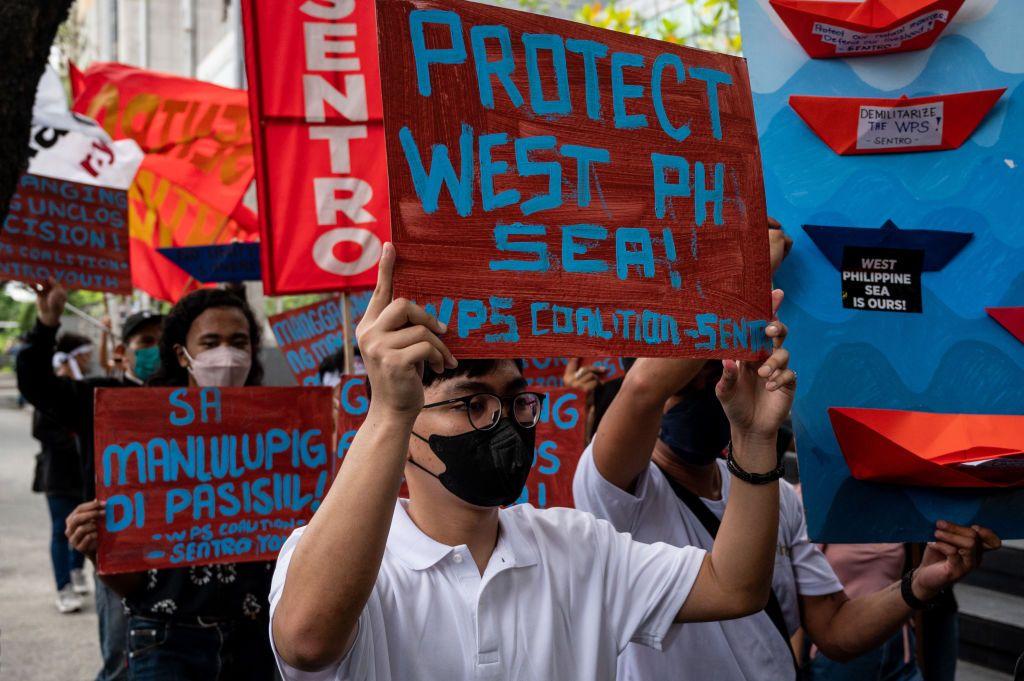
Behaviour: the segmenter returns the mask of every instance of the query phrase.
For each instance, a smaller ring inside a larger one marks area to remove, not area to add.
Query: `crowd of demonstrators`
[[[63,367],[64,362],[55,362],[56,337],[68,295],[58,283],[52,281],[41,288],[37,298],[37,319],[16,359],[18,390],[51,425],[74,435],[77,441],[81,487],[75,495],[79,500],[95,499],[93,421],[93,396],[96,387],[113,388],[140,386],[155,371],[154,350],[160,334],[162,317],[144,310],[129,316],[122,328],[122,341],[114,351],[124,368],[120,376],[100,376],[77,380],[55,374],[53,366]],[[127,678],[126,622],[120,598],[97,579],[94,585],[100,644],[103,661],[97,681],[121,681]],[[83,375],[78,357],[69,358]]]
[[[669,632],[661,652],[630,645],[619,659],[621,679],[702,678],[747,680],[793,678],[796,673],[789,639],[801,625],[809,641],[831,660],[845,661],[883,645],[918,608],[932,600],[976,565],[983,550],[997,548],[1000,540],[987,530],[940,522],[920,566],[902,579],[891,579],[885,587],[851,598],[819,549],[808,540],[801,499],[788,483],[781,483],[771,596],[765,609],[749,617],[690,625]],[[748,484],[720,454],[744,441],[736,433],[729,407],[716,399],[714,371],[698,361],[639,359],[626,376],[623,386],[576,469],[573,491],[577,507],[609,520],[619,531],[631,533],[637,540],[713,549],[721,539],[730,497]],[[762,433],[772,441],[762,443],[776,452],[776,433]],[[762,377],[771,385],[781,378],[764,370]],[[782,474],[782,457],[777,455],[777,476]],[[699,668],[686,662],[700,659]]]
[[[390,297],[395,248],[386,244],[381,260],[378,285],[358,332],[372,387],[369,411],[326,498],[308,525],[293,532],[279,555],[271,597],[273,643],[285,678],[436,679],[462,678],[615,679],[617,654],[631,641],[659,648],[673,622],[694,622],[741,616],[763,607],[774,553],[777,516],[778,484],[746,485],[734,493],[714,550],[640,543],[589,514],[572,509],[536,509],[527,505],[500,508],[518,498],[529,474],[542,395],[526,391],[520,365],[508,360],[455,360],[438,337],[446,328],[414,303]],[[775,464],[775,450],[760,444],[788,412],[791,396],[785,356],[777,351],[764,363],[769,372],[781,372],[772,389],[751,367],[728,362],[719,393],[735,420],[737,466],[763,474]],[[403,472],[409,488],[409,500],[396,498]],[[774,320],[767,333],[781,339],[785,326]]]
[[[624,378],[605,384],[600,367],[569,361],[564,383],[591,395],[593,438],[581,456],[572,485],[577,509],[515,507],[533,463],[535,438],[545,395],[528,390],[520,362],[455,358],[442,341],[446,326],[409,300],[391,298],[395,248],[387,243],[380,261],[378,284],[357,332],[368,375],[369,411],[327,496],[308,524],[292,532],[275,562],[206,565],[102,576],[96,585],[104,663],[99,679],[273,679],[277,670],[287,680],[344,679],[662,679],[920,679],[909,620],[914,611],[936,603],[1000,541],[990,530],[941,522],[919,561],[908,561],[902,545],[814,545],[809,541],[799,492],[780,479],[796,378],[783,345],[789,329],[775,316],[765,330],[775,346],[764,363],[649,358],[627,361]],[[54,537],[54,569],[58,590],[74,597],[76,564],[94,556],[105,506],[94,498],[92,393],[97,386],[261,386],[260,329],[245,300],[226,290],[203,289],[182,298],[165,318],[145,312],[129,317],[114,355],[115,376],[88,379],[88,353],[79,342],[55,340],[66,293],[52,281],[38,296],[38,320],[17,359],[19,387],[37,410],[36,433],[44,448],[43,480],[56,530],[66,516],[65,540]],[[345,362],[340,352],[318,367],[323,385],[340,384]],[[788,249],[782,230],[769,238],[775,267]],[[791,639],[799,629],[807,645],[793,647]],[[782,302],[782,291],[772,292],[773,314]],[[397,498],[404,478],[409,499]]]
[[[268,595],[273,563],[259,562],[204,565],[101,576],[106,585],[121,597],[128,615],[127,629],[128,679],[135,681],[156,681],[160,679],[213,679],[257,681],[274,678],[274,666],[268,642]],[[148,385],[202,387],[259,386],[264,372],[259,361],[260,329],[247,303],[229,291],[203,288],[182,298],[167,315],[159,345],[159,367]],[[95,557],[98,527],[105,506],[94,499],[80,506],[69,519],[67,530],[73,544],[85,554]]]

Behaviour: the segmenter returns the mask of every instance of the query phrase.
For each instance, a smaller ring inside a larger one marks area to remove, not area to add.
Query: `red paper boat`
[[[834,431],[852,476],[859,480],[928,487],[981,488],[1024,487],[1024,416],[996,415],[942,414],[895,410],[833,407],[828,410]]]
[[[965,0],[871,0],[840,2],[825,0],[770,0],[772,6],[810,57],[814,58],[855,57],[925,49],[933,44],[961,7]]]
[[[904,96],[897,99],[879,98],[850,98],[791,95],[789,104],[811,129],[837,153],[843,155],[911,152],[955,149],[966,141],[1006,90],[995,89],[912,98]]]
[[[1021,342],[1024,343],[1024,307],[996,307],[992,308],[986,308],[986,312]]]

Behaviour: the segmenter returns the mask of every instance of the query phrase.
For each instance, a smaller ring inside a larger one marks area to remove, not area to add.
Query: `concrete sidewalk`
[[[97,625],[92,594],[87,595],[85,608],[77,614],[60,615],[55,608],[55,585],[50,564],[48,540],[50,523],[44,495],[31,493],[34,456],[39,450],[37,442],[31,438],[31,408],[20,410],[0,408],[0,679],[15,681],[92,681],[100,667]]]

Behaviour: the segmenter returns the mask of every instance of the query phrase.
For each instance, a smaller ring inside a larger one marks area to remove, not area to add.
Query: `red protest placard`
[[[367,376],[357,376],[347,375],[342,377],[339,389],[339,423],[338,427],[339,441],[335,471],[340,464],[348,450],[355,435],[365,419],[369,404],[366,387]]]
[[[108,505],[99,536],[98,569],[104,574],[193,565],[273,559],[292,529],[308,521],[329,487],[335,443],[331,391],[325,388],[153,388],[133,390],[98,389],[95,398],[95,462],[97,497]]]
[[[322,360],[344,348],[344,330],[342,314],[338,298],[331,298],[296,309],[270,316],[268,320],[280,348],[284,354],[290,369],[299,385],[320,385],[318,368]]]
[[[246,0],[242,1],[251,110],[259,124],[254,146],[259,170],[257,180],[263,252],[264,289],[271,295],[356,288],[374,285],[382,243],[390,237],[390,227],[374,14],[372,2],[286,3],[275,0]]]
[[[459,0],[377,0],[393,234],[398,253],[394,292],[425,305],[450,327],[444,340],[458,357],[564,357],[568,345],[578,355],[731,357],[752,360],[770,348],[763,330],[771,311],[766,213],[759,151],[745,61],[740,59],[527,13]]]
[[[530,503],[538,507],[572,506],[572,479],[580,456],[586,445],[587,400],[585,395],[564,389],[549,389],[541,387],[530,387],[546,395],[537,429],[534,462],[525,488],[517,503]],[[364,421],[369,406],[365,376],[344,376],[339,387],[339,443],[336,470],[340,466],[357,431]],[[408,493],[404,483],[399,496],[407,497]]]
[[[24,173],[20,179],[0,235],[0,276],[32,284],[53,278],[68,288],[130,294],[132,289],[129,261],[129,239],[126,191]]]
[[[530,503],[539,508],[559,506],[573,507],[572,481],[580,457],[586,446],[586,432],[588,408],[585,394],[562,388],[550,389],[535,389],[546,394],[540,420],[537,426],[534,463],[524,491],[516,503]]]
[[[537,387],[559,388],[564,386],[564,375],[570,358],[532,358],[525,360],[523,374],[530,386]],[[626,371],[621,358],[605,357],[579,358],[579,366],[584,367],[592,365],[596,365],[604,369],[605,373],[601,375],[601,380],[604,381],[622,377]]]

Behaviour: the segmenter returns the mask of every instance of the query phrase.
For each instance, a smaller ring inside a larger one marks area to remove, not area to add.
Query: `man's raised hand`
[[[66,289],[54,279],[50,278],[46,283],[37,285],[37,298],[36,302],[38,319],[43,324],[50,327],[58,327],[68,298]]]
[[[378,268],[378,281],[366,311],[356,330],[360,350],[365,363],[372,391],[371,410],[376,406],[413,417],[423,405],[422,375],[425,364],[438,373],[457,366],[457,361],[438,336],[446,331],[447,327],[419,306],[404,298],[393,299],[392,281],[396,252],[393,244],[385,243]]]
[[[779,427],[789,415],[795,392],[796,373],[788,368],[789,352],[782,346],[789,329],[775,315],[766,328],[766,333],[773,341],[774,349],[770,357],[758,368],[754,363],[724,360],[722,377],[716,387],[716,391],[731,424],[734,436],[738,436],[775,441]],[[783,292],[777,289],[772,292],[773,314],[777,313],[783,298]]]

